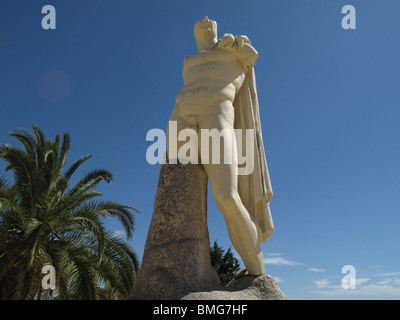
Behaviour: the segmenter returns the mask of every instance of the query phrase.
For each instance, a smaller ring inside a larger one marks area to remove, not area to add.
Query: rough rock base
[[[203,292],[193,292],[181,298],[181,300],[287,300],[286,296],[282,292],[277,285],[275,281],[271,276],[267,275],[256,277],[250,275],[246,275],[240,278],[232,280],[226,287],[222,287],[218,290]]]

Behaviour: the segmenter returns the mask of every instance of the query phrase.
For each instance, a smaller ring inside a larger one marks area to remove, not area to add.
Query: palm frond
[[[79,167],[81,165],[87,160],[92,157],[90,156],[92,155],[87,155],[74,162],[72,166],[68,169],[64,175],[64,177],[68,179],[69,180],[73,174]]]

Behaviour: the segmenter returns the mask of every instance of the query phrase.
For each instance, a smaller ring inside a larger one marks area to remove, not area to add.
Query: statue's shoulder
[[[190,55],[186,55],[183,63],[185,70],[187,67],[191,67],[198,64],[202,62],[202,56],[207,52],[203,51],[199,51],[201,52],[196,52]]]
[[[233,34],[227,33],[226,32],[219,40],[216,45],[218,48],[235,49],[239,51],[242,49],[245,44],[248,46],[252,46],[250,41],[248,37],[244,35],[238,35],[234,36]]]
[[[234,53],[239,61],[242,65],[244,69],[248,69],[253,66],[258,56],[258,52],[252,45],[248,37],[244,35],[238,35],[234,36],[234,35],[228,33],[223,35],[217,43],[216,47],[223,50],[227,50]]]

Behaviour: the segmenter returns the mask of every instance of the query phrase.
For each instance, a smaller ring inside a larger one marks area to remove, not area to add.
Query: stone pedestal
[[[168,299],[178,299],[191,292],[206,291],[212,290],[220,287],[218,275],[211,265],[209,253],[210,248],[209,235],[207,225],[207,176],[202,165],[162,164],[151,224],[148,233],[141,266],[131,294],[129,298],[142,300],[147,299],[157,300]]]

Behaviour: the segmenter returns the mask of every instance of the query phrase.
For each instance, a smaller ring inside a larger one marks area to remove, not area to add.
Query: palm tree
[[[109,183],[112,179],[112,173],[105,169],[96,169],[89,172],[70,188],[69,183],[74,173],[90,156],[84,156],[64,170],[71,144],[69,133],[64,133],[62,142],[57,134],[55,141],[47,140],[41,129],[31,124],[32,133],[27,130],[17,130],[10,134],[23,144],[25,150],[9,145],[0,145],[0,157],[7,161],[6,171],[11,171],[14,181],[11,185],[4,177],[0,176],[0,299],[50,299],[56,296],[60,299],[124,299],[129,294],[139,267],[137,255],[124,240],[104,228],[104,220],[108,217],[115,217],[120,221],[129,240],[133,235],[135,223],[133,213],[136,209],[115,202],[95,199],[102,195],[94,189],[102,181]],[[42,268],[47,265],[53,266],[56,276],[57,290],[43,289],[41,283],[43,277]]]

